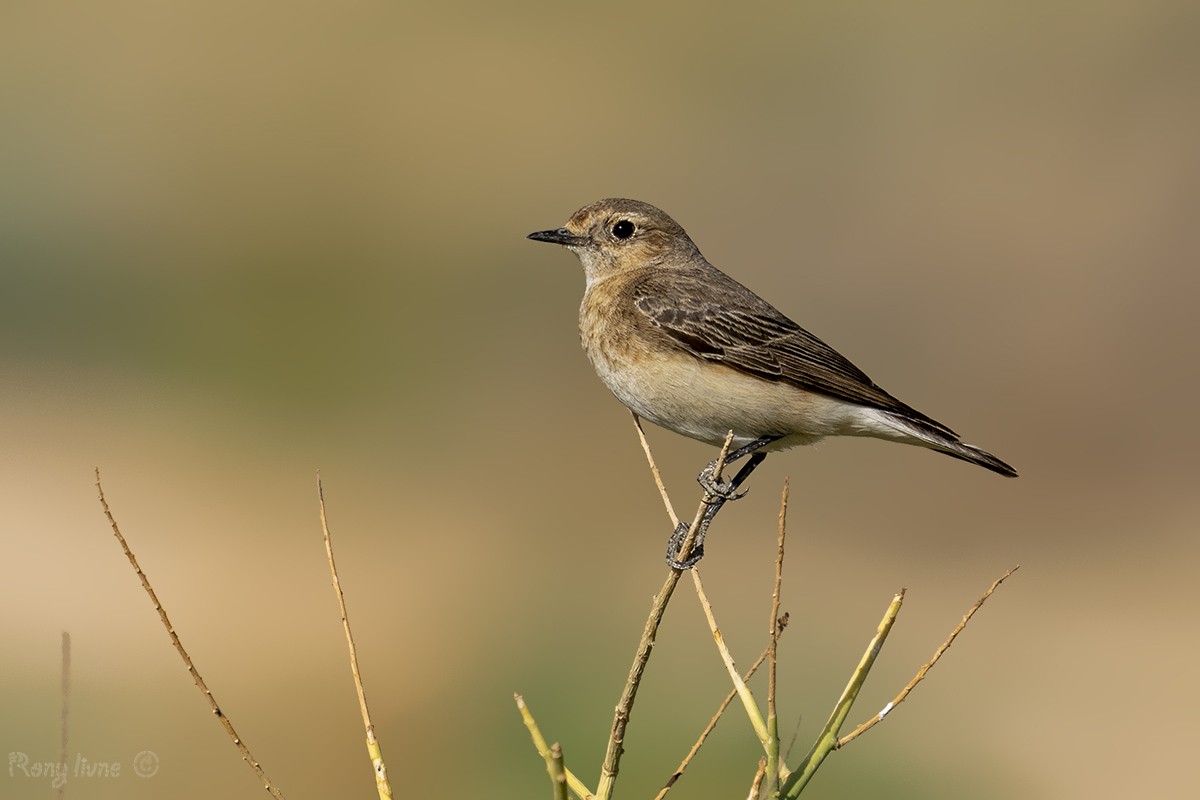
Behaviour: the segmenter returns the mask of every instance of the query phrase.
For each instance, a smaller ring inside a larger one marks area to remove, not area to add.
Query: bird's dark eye
[[[612,229],[612,233],[615,238],[622,240],[630,238],[633,234],[635,230],[634,224],[628,220],[620,220],[613,225]]]

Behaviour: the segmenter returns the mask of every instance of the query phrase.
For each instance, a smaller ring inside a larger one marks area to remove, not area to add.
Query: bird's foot
[[[690,569],[703,558],[704,552],[702,536],[697,537],[687,558],[681,560],[676,557],[685,539],[690,528],[689,524],[681,521],[668,540],[665,560],[668,566],[673,569],[682,570]]]
[[[706,498],[711,497],[714,503],[721,503],[740,499],[746,495],[747,491],[737,491],[738,486],[735,482],[721,480],[715,476],[717,461],[712,461],[697,475],[697,481],[706,493]]]

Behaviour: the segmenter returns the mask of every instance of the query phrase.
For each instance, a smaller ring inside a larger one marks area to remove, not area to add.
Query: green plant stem
[[[560,744],[556,743],[550,749],[549,771],[552,783],[553,800],[568,800],[568,787],[562,750]]]
[[[784,781],[780,788],[780,796],[790,800],[798,796],[829,753],[836,748],[840,729],[848,714],[895,621],[903,602],[904,590],[901,590],[893,599],[878,627],[876,635],[871,641],[832,712],[820,735],[798,769]]]
[[[557,768],[554,763],[554,756],[552,748],[547,743],[529,708],[520,694],[514,694],[514,698],[523,721],[529,732],[536,750],[546,762],[548,772],[553,782],[555,779],[555,774]],[[563,765],[562,770],[567,784],[572,792],[578,797],[587,800],[594,797],[589,788]]]

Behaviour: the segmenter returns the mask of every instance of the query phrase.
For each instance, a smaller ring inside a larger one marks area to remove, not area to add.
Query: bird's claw
[[[745,496],[748,490],[739,492],[732,482],[720,480],[715,476],[716,462],[710,462],[697,477],[697,481],[704,490],[707,496],[713,498],[713,502],[723,503],[740,499]]]
[[[670,537],[668,542],[665,560],[668,566],[681,571],[690,569],[703,558],[704,553],[703,542],[695,541],[688,557],[682,560],[675,558],[685,539],[690,528],[688,523],[680,522]]]

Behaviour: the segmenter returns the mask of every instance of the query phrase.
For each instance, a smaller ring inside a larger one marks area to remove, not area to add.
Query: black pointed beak
[[[552,230],[539,231],[529,234],[527,238],[532,240],[557,244],[565,246],[580,246],[585,244],[588,240],[586,237],[574,235],[565,227]]]

